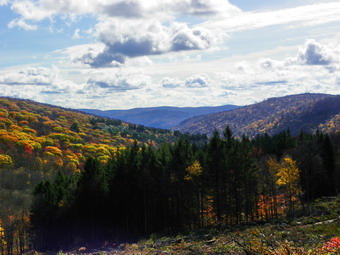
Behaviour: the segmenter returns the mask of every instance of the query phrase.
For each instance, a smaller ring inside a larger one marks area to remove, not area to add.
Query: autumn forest
[[[238,136],[226,125],[222,133],[215,131],[211,136],[183,134],[179,132],[146,127],[23,100],[0,98],[0,254],[24,254],[27,250],[48,251],[67,250],[77,246],[96,244],[111,240],[118,243],[133,241],[153,235],[174,235],[214,226],[227,226],[252,223],[262,223],[284,218],[292,218],[310,213],[312,204],[317,198],[336,195],[340,187],[339,159],[340,145],[340,132],[324,133],[318,130],[313,133],[301,131],[299,135],[291,135],[289,129],[273,135],[263,133],[252,137]]]

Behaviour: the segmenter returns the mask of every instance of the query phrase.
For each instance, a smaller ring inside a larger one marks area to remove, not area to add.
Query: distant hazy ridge
[[[138,108],[126,110],[109,110],[105,111],[89,109],[80,109],[80,111],[93,114],[100,116],[107,117],[120,120],[125,121],[132,123],[139,124],[151,127],[159,128],[170,129],[177,125],[182,121],[191,117],[204,114],[214,113],[231,110],[238,108],[238,106],[232,105],[224,105],[226,106],[208,107],[166,107]]]

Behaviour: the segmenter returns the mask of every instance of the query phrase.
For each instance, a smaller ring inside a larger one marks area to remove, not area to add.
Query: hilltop
[[[339,132],[340,128],[340,95],[314,94],[300,94],[276,98],[271,98],[259,103],[239,108],[234,110],[217,113],[198,116],[188,119],[182,122],[174,128],[183,132],[212,134],[213,130],[223,131],[228,124],[235,135],[240,136],[245,134],[251,137],[261,133],[276,134],[285,130],[289,129],[292,134],[297,135],[302,129],[306,132],[313,132],[317,129],[327,132]]]

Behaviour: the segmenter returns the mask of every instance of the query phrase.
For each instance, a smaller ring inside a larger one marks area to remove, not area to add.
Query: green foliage
[[[70,126],[70,130],[75,132],[78,133],[80,132],[80,130],[78,122],[76,122],[72,123],[72,125]]]

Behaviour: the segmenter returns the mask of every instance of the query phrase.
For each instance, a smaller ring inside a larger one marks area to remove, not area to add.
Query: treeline
[[[250,222],[286,216],[292,217],[300,213],[307,213],[311,202],[320,196],[333,195],[339,190],[339,183],[335,183],[339,176],[339,166],[335,160],[339,153],[339,135],[333,138],[318,132],[313,135],[302,132],[299,137],[292,137],[288,131],[273,136],[261,135],[252,140],[245,137],[238,139],[234,138],[230,129],[226,129],[221,137],[216,131],[206,144],[194,144],[185,139],[180,139],[172,144],[164,144],[157,149],[149,146],[140,146],[136,143],[132,146],[118,152],[107,163],[95,158],[88,158],[81,174],[65,176],[59,172],[54,181],[45,181],[36,186],[31,211],[31,219],[34,247],[39,251],[66,249],[76,245],[92,244],[109,240],[125,241],[148,236],[153,233],[162,234],[171,234],[188,231],[216,224],[237,224],[243,222]]]

